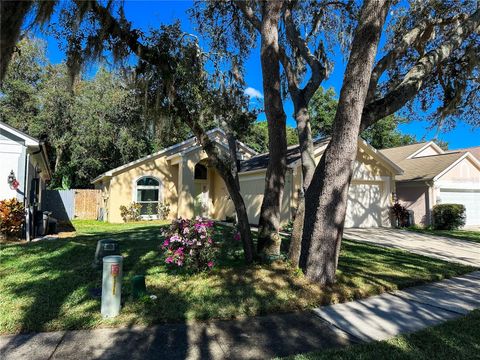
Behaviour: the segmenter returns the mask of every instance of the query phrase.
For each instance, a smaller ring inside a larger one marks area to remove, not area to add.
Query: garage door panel
[[[348,195],[347,210],[345,222],[345,227],[380,227],[382,224],[382,208],[381,204],[382,192],[382,183],[352,183],[350,186]]]
[[[480,225],[480,190],[468,189],[440,189],[440,194],[437,200],[438,203],[445,204],[451,203],[454,204],[461,204],[465,206],[466,210],[466,225]]]

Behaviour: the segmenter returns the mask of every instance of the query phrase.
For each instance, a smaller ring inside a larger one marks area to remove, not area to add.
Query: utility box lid
[[[93,266],[97,268],[100,268],[102,264],[102,259],[107,256],[116,255],[120,255],[120,249],[118,241],[111,239],[98,240],[97,244]]]

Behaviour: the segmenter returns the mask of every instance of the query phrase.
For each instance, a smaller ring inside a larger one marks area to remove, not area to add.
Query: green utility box
[[[145,276],[143,275],[137,275],[132,278],[132,295],[133,299],[139,299],[147,294],[145,280]]]

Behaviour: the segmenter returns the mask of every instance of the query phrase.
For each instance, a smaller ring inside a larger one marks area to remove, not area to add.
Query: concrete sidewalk
[[[15,335],[0,337],[0,354],[2,359],[187,359],[261,359],[307,352],[349,345],[364,341],[381,340],[403,333],[416,331],[460,316],[480,307],[480,272],[475,272],[464,276],[368,298],[363,300],[317,308],[312,311],[288,314],[247,318],[243,320],[215,321],[202,323],[172,324],[144,328],[140,327],[113,329],[103,329]]]

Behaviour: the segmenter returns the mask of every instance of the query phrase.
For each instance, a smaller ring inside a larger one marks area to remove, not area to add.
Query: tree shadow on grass
[[[223,254],[218,267],[213,272],[191,275],[184,273],[173,274],[166,269],[160,247],[162,242],[159,226],[148,226],[120,231],[78,235],[72,238],[9,246],[2,250],[1,284],[5,312],[10,312],[1,323],[1,331],[5,333],[70,329],[82,329],[135,324],[146,325],[193,319],[225,319],[237,317],[300,310],[320,305],[360,298],[394,288],[414,285],[421,282],[469,271],[468,267],[460,265],[452,270],[452,265],[440,261],[389,249],[378,248],[368,245],[345,242],[343,254],[340,259],[338,283],[331,287],[323,288],[310,284],[300,275],[283,263],[245,267],[240,257],[229,252]],[[124,282],[121,296],[126,300],[120,316],[112,320],[102,320],[100,313],[100,301],[91,297],[89,289],[101,287],[101,272],[91,268],[97,241],[106,238],[118,240],[124,260]],[[157,296],[157,300],[130,301],[130,280],[136,274],[146,274],[147,289]],[[221,246],[226,246],[225,235],[220,237]]]

